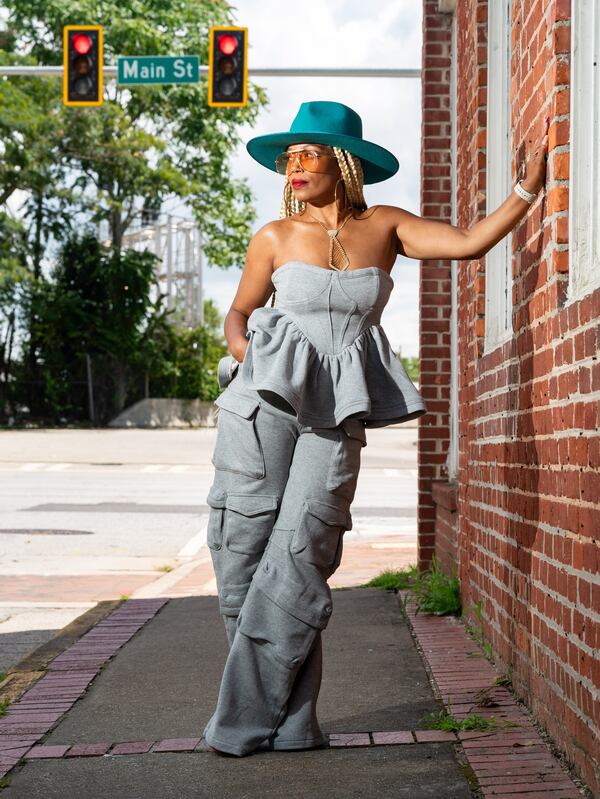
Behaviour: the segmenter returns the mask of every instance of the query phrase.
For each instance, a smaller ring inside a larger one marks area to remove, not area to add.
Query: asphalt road
[[[5,431],[0,434],[0,671],[5,670],[95,603],[126,594],[133,597],[214,595],[216,590],[206,538],[207,507],[204,501],[214,474],[210,458],[214,444],[216,428],[186,430],[51,430]],[[356,496],[352,507],[353,529],[345,534],[345,549],[341,566],[330,581],[332,585],[355,585],[386,568],[416,562],[417,427],[406,425],[368,430]]]

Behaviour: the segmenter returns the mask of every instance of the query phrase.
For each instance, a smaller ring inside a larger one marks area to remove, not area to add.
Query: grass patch
[[[465,731],[469,730],[473,731],[494,731],[509,726],[518,726],[513,722],[504,720],[501,724],[495,717],[488,717],[477,714],[470,714],[462,718],[458,718],[450,713],[445,708],[437,712],[434,711],[427,714],[421,719],[426,728],[454,732]]]
[[[11,701],[7,698],[0,700],[0,717],[4,716],[8,707]]]
[[[452,576],[448,575],[440,569],[437,559],[433,553],[430,567],[424,572],[419,575],[416,563],[402,570],[385,570],[362,586],[365,587],[376,587],[391,590],[408,590],[404,600],[405,608],[410,594],[414,594],[416,605],[416,612],[423,612],[438,615],[461,614],[460,584],[456,576],[456,565],[452,563]]]
[[[417,565],[412,565],[403,570],[395,570],[387,569],[367,582],[363,587],[372,587],[383,588],[389,590],[403,590],[409,588],[417,576]]]
[[[494,682],[497,685],[508,687],[512,686],[512,665],[509,665],[508,669],[506,673],[497,677]]]
[[[434,553],[430,565],[426,572],[417,576],[414,585],[409,588],[415,596],[415,613],[422,612],[438,615],[459,615],[461,611],[460,585],[456,575],[456,564],[452,563],[452,575],[449,576],[441,570]]]

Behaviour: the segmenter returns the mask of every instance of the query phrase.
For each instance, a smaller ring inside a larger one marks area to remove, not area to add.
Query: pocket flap
[[[225,505],[226,508],[247,516],[252,516],[272,510],[276,510],[278,506],[278,500],[276,496],[260,495],[253,495],[234,493],[228,493]]]
[[[236,393],[227,389],[214,400],[215,405],[237,414],[245,418],[250,418],[260,403],[259,399],[254,397]]]
[[[329,525],[340,526],[346,526],[350,514],[345,510],[325,503],[319,500],[311,499],[307,499],[306,504],[308,511],[315,516]]]
[[[332,611],[332,604],[331,591],[326,581],[316,581],[301,583],[295,580],[287,573],[272,559],[268,559],[255,573],[252,579],[256,581],[256,587],[270,598],[276,604],[289,614],[315,628],[324,629],[328,624]]]
[[[345,432],[349,437],[357,439],[360,441],[362,446],[366,446],[367,443],[365,427],[363,421],[359,419],[347,418],[342,420],[341,424]]]
[[[209,506],[215,508],[224,508],[226,500],[226,493],[224,490],[211,487],[207,496],[206,501]]]

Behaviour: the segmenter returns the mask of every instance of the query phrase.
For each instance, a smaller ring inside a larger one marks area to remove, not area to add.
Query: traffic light
[[[103,80],[103,30],[101,26],[72,25],[64,27],[63,36],[63,101],[66,106],[98,106],[102,104]]]
[[[237,107],[247,105],[247,27],[215,26],[210,28],[209,52],[208,92],[208,105],[214,107]]]

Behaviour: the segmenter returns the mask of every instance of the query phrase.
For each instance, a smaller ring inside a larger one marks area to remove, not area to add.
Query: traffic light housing
[[[248,27],[218,26],[210,27],[209,52],[208,88],[208,105],[212,107],[237,107],[247,105],[248,100],[247,83],[247,47]]]
[[[98,106],[102,104],[103,84],[103,26],[70,25],[63,28],[63,100],[65,106]]]

